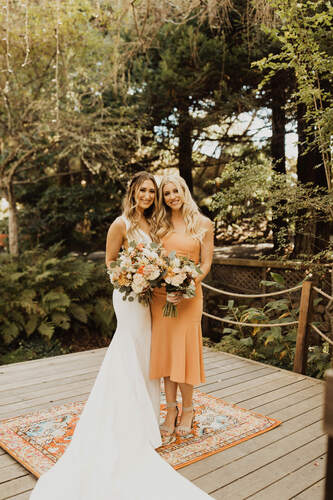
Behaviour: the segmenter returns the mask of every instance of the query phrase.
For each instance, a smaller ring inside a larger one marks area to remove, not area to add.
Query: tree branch
[[[12,153],[7,156],[0,165],[0,182],[4,175],[4,171],[7,165],[12,162],[12,161],[15,157],[17,153],[20,149],[20,146],[17,146]]]
[[[16,185],[32,184],[36,184],[41,181],[45,179],[70,175],[72,175],[79,172],[66,172],[64,173],[59,173],[50,175],[46,175],[38,178],[34,180],[20,181],[14,181],[13,184]]]
[[[13,177],[18,167],[28,158],[36,152],[36,148],[33,148],[25,153],[20,159],[11,166],[9,173],[7,176],[7,181],[8,185],[11,184],[12,180]]]

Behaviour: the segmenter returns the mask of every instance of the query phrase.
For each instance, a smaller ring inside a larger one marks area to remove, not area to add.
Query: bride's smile
[[[154,201],[155,197],[155,190],[154,185],[152,181],[148,179],[143,182],[139,188],[135,196],[135,200],[137,204],[137,209],[138,209],[142,211],[150,207]]]

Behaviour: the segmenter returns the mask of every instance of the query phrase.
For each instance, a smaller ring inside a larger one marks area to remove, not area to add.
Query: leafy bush
[[[0,349],[0,364],[6,364],[15,363],[37,359],[46,357],[50,357],[69,353],[71,350],[63,346],[60,339],[54,337],[46,342],[44,337],[34,334],[28,339],[19,340],[16,347],[8,351],[8,349]]]
[[[46,251],[40,249],[26,252],[18,259],[12,259],[6,254],[0,254],[0,284],[1,288],[0,305],[0,346],[16,346],[22,340],[36,334],[50,340],[55,334],[67,332],[79,333],[86,330],[93,331],[98,335],[112,336],[115,324],[115,317],[111,298],[112,288],[107,278],[104,264],[92,262],[81,257],[70,255],[59,257],[61,250],[60,245],[55,245],[50,250]]]
[[[25,187],[20,194],[19,201],[22,205],[19,214],[21,247],[27,251],[38,246],[47,248],[63,240],[63,251],[89,252],[104,249],[105,241],[105,236],[111,222],[119,215],[124,189],[121,183],[115,180],[110,180],[103,182],[98,183],[90,181],[83,187],[79,182],[69,186],[50,185],[45,190],[39,186]]]
[[[236,326],[231,328],[229,327],[223,329],[223,337],[218,345],[225,350],[248,357],[259,361],[268,362],[274,365],[291,369],[294,357],[296,342],[296,329],[291,327],[273,326],[269,328]],[[247,323],[272,323],[273,317],[277,323],[289,322],[293,320],[295,311],[291,310],[287,299],[279,299],[268,303],[262,308],[247,307],[246,305],[240,306],[235,306],[233,300],[228,301],[228,306],[221,306],[221,309],[227,312],[224,318]]]
[[[223,317],[230,320],[246,323],[266,324],[271,323],[272,327],[248,327],[240,326],[224,327],[222,339],[215,345],[216,349],[231,353],[286,369],[292,370],[296,346],[297,326],[274,326],[274,323],[285,323],[298,320],[299,306],[289,298],[279,298],[268,302],[262,307],[249,307],[245,305],[236,306],[233,300],[229,300],[227,305],[219,307],[224,312]],[[323,344],[319,346],[310,346],[309,350],[307,370],[308,375],[321,378],[330,364],[330,357],[327,345]],[[273,281],[261,282],[268,286],[274,286],[281,289],[285,288],[283,276],[276,273],[271,273]]]
[[[326,188],[316,186],[311,183],[304,184],[296,181],[292,174],[279,174],[273,171],[269,162],[264,159],[255,163],[248,160],[241,162],[231,162],[225,166],[221,175],[216,181],[220,186],[220,190],[212,198],[210,209],[213,213],[218,224],[222,229],[227,225],[244,226],[251,229],[250,234],[258,232],[258,227],[267,225],[265,231],[266,239],[270,228],[277,230],[273,217],[282,219],[287,223],[288,231],[285,227],[279,228],[279,246],[285,251],[298,235],[308,233],[310,225],[322,224],[330,221],[333,208],[333,198]],[[321,257],[326,259],[332,257],[329,244],[326,251]]]

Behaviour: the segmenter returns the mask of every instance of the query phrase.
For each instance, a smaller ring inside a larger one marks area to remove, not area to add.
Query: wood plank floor
[[[207,381],[200,386],[201,390],[250,410],[282,420],[282,425],[268,432],[184,468],[178,471],[209,494],[212,498],[227,500],[319,500],[323,499],[325,469],[326,439],[322,429],[323,382],[273,367],[205,348],[204,353]],[[65,402],[85,399],[90,391],[106,349],[89,351],[22,363],[0,366],[0,419],[17,416],[38,409]],[[27,500],[36,480],[32,475],[0,448],[0,500]]]

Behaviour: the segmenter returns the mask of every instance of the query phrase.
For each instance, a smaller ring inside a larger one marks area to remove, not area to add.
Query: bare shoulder
[[[215,229],[214,228],[214,224],[213,221],[212,221],[207,217],[201,214],[200,215],[200,223],[204,230],[205,229],[206,231],[211,230]]]
[[[113,231],[117,231],[121,233],[121,234],[125,234],[126,232],[126,226],[125,222],[121,216],[119,216],[112,222],[109,228],[109,232]]]

